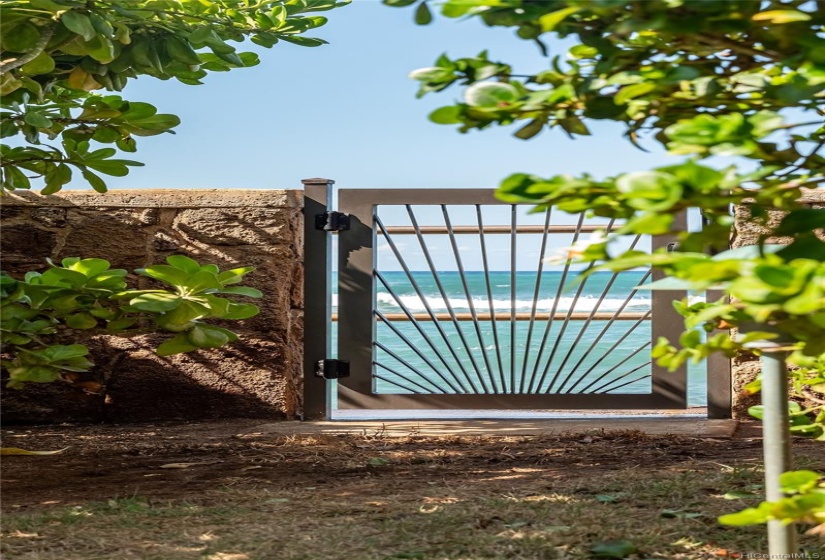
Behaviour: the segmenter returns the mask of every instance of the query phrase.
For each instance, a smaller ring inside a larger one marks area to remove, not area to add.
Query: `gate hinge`
[[[348,361],[335,359],[326,359],[322,360],[319,360],[316,365],[315,376],[326,379],[336,379],[350,376],[350,362]]]
[[[350,215],[334,211],[330,211],[315,216],[315,229],[325,231],[345,231],[350,229]]]

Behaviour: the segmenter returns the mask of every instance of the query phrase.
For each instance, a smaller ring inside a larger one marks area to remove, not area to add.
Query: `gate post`
[[[332,348],[331,330],[332,292],[332,246],[329,231],[315,229],[315,217],[330,210],[332,206],[334,180],[320,178],[302,179],[304,187],[304,301],[303,334],[303,395],[302,420],[319,420],[326,417],[330,408],[326,379],[316,376],[316,363],[330,357]]]

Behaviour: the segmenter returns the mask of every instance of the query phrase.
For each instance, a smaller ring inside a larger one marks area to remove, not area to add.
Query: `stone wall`
[[[743,387],[755,379],[760,371],[759,359],[752,355],[743,355],[734,359],[732,366],[733,394],[733,418],[750,418],[746,411],[749,407],[758,404],[760,399],[759,395],[751,395],[744,392]],[[736,207],[734,211],[735,223],[734,229],[735,233],[732,243],[733,248],[757,244],[761,236],[765,234],[765,229],[761,227],[752,220],[748,207],[745,205]],[[825,190],[806,190],[802,201],[813,208],[825,208]],[[778,225],[784,214],[778,211],[769,212],[769,224],[773,227]],[[790,243],[790,238],[769,238],[766,242],[780,244]]]
[[[45,270],[47,256],[57,261],[70,256],[105,258],[116,268],[134,269],[163,262],[168,255],[181,254],[225,268],[255,266],[245,283],[264,292],[259,316],[231,325],[242,339],[221,350],[203,350],[160,359],[150,349],[158,344],[158,335],[127,338],[95,336],[90,342],[96,367],[90,374],[105,387],[102,394],[90,394],[64,383],[32,384],[22,390],[3,389],[2,400],[4,422],[186,420],[226,417],[292,418],[299,414],[302,372],[302,217],[303,195],[302,191],[190,190],[115,191],[107,194],[69,191],[46,197],[31,193],[7,195],[2,199],[2,268],[18,278],[27,270]]]

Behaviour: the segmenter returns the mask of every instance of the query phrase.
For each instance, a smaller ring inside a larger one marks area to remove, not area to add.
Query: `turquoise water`
[[[383,314],[445,314],[447,318],[436,321],[378,321],[375,355],[375,392],[397,394],[417,392],[438,393],[650,393],[650,322],[646,320],[604,320],[601,315],[644,313],[650,310],[650,292],[635,289],[645,280],[645,272],[594,273],[582,282],[575,272],[549,271],[538,276],[536,272],[465,272],[464,279],[457,271],[411,273],[382,271],[377,283],[376,312]],[[704,363],[689,370],[689,404],[704,405],[706,388]],[[453,321],[449,315],[488,314],[492,311],[499,315],[497,320]],[[557,315],[554,320],[529,318],[535,312]],[[527,319],[510,322],[510,310]],[[586,320],[564,320],[569,312]]]

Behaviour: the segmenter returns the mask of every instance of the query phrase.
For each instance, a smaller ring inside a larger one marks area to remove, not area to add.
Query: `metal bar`
[[[633,394],[625,393],[607,395],[603,394],[566,394],[562,395],[544,394],[445,394],[423,395],[384,394],[378,395],[357,391],[346,386],[340,388],[338,410],[423,410],[429,412],[439,409],[460,410],[594,410],[604,411],[608,408],[613,410],[644,409],[683,409],[670,401],[648,393]],[[417,414],[417,418],[426,417]],[[437,411],[434,417],[438,417]]]
[[[436,387],[436,393],[444,393],[445,391],[437,386],[437,385],[428,379],[423,373],[419,371],[407,361],[399,356],[385,345],[379,342],[374,342],[375,346],[381,349],[394,359],[405,366],[416,374],[422,379],[427,381]],[[424,387],[411,379],[393,370],[391,370],[399,376],[420,387],[428,394],[432,393],[432,390]],[[377,359],[373,364],[378,364]]]
[[[453,391],[460,392],[439,370],[421,351],[417,346],[413,343],[394,326],[387,321],[386,317],[380,312],[376,310],[375,312],[378,317],[422,359]],[[421,330],[419,325],[415,325],[419,328],[419,332],[427,341],[431,347],[435,350],[433,343],[430,341],[428,336]],[[455,376],[451,369],[447,366],[449,371]],[[413,367],[412,369],[418,373]]]
[[[571,304],[563,321],[562,326],[556,340],[548,361],[548,368],[554,360],[556,353],[570,323],[570,315],[572,314],[584,288],[591,276],[585,275],[583,280],[580,281],[575,293]],[[563,364],[557,366],[547,390],[551,391],[557,379],[561,375]],[[615,220],[611,220],[605,229],[606,233],[610,232]],[[593,268],[596,263],[590,263],[585,272]],[[580,328],[580,333],[586,326],[586,324]],[[572,349],[568,347],[568,355]],[[561,387],[556,391],[561,392]],[[566,357],[564,361],[566,364]]]
[[[486,188],[472,189],[438,188],[402,189],[391,188],[387,189],[347,189],[350,199],[359,204],[364,204],[368,203],[376,206],[387,205],[403,206],[408,205],[430,205],[437,206],[442,204],[455,205],[470,205],[474,204],[493,205],[505,205],[509,204],[498,199],[495,195],[495,189]]]
[[[506,386],[500,343],[497,326],[497,322],[499,315],[495,310],[493,295],[492,290],[486,244],[484,234],[484,226],[482,222],[482,218],[481,205],[476,204],[476,211],[479,228],[479,235],[486,289],[489,305],[489,318],[492,328],[494,345],[496,352],[497,362],[502,390],[503,393]]]
[[[404,321],[411,322],[452,376],[454,380],[462,389],[462,391],[466,391],[458,376],[453,369],[447,362],[445,358],[430,337],[419,323],[421,321],[434,321],[433,316],[426,314],[413,314],[404,305],[400,298],[391,287],[388,282],[380,272],[376,270],[375,274],[389,294],[393,297],[398,305],[404,313],[385,314],[375,309],[375,314],[386,323],[390,321]],[[459,392],[450,382],[445,380],[455,391]],[[434,314],[436,319],[441,319],[441,314]],[[439,371],[437,367],[431,366],[434,371]],[[416,350],[419,351],[416,347],[412,347]]]
[[[588,348],[580,357],[576,364],[572,367],[573,372],[577,371],[586,358],[590,355],[613,324],[616,320],[621,320],[625,317],[631,318],[640,322],[649,316],[651,312],[634,312],[624,313],[624,310],[639,290],[634,288],[616,311],[604,326]],[[566,392],[571,393],[581,382],[585,378],[586,374],[578,379]],[[648,270],[640,281],[640,285],[645,283],[652,274],[652,270]],[[598,313],[596,318],[598,319]]]
[[[447,335],[436,319],[433,311],[430,305],[411,272],[405,261],[398,250],[390,235],[385,235],[386,239],[417,295],[422,302],[427,312],[433,320],[437,330],[453,356],[464,375],[469,379],[469,377],[461,361],[455,352],[451,345]],[[379,217],[375,216],[374,218],[379,229],[383,230],[384,226]],[[464,392],[468,391],[456,374],[456,380]],[[397,300],[402,309],[406,309],[400,300]],[[470,386],[474,388],[470,382]]]
[[[636,323],[627,331],[603,354],[601,358],[594,363],[583,375],[584,378],[591,373],[602,361],[624,342],[624,341],[643,321],[641,320]],[[651,345],[648,341],[629,355],[623,360],[609,369],[593,380],[589,384],[578,392],[585,393],[594,385],[599,382],[621,365],[637,354],[643,349]]]
[[[673,301],[687,297],[687,291],[653,290],[651,294],[651,340],[654,346],[661,336],[671,341],[678,341],[684,329],[684,318],[673,308]],[[687,407],[687,365],[682,363],[674,372],[654,362],[651,367],[652,392],[665,398],[671,399],[676,406]],[[687,214],[683,211],[675,216],[669,234],[652,236],[651,247],[653,252],[663,250],[673,250],[678,242],[678,233],[688,231]],[[653,268],[652,281],[663,279],[667,275],[660,269]]]
[[[512,225],[487,225],[482,228],[470,225],[453,226],[452,233],[457,234],[477,234],[481,233],[494,234],[507,234],[516,233],[539,234],[548,233],[559,234],[576,232],[577,225],[553,225],[548,228],[538,225],[517,225],[514,230]],[[410,226],[387,226],[387,232],[396,235],[410,235],[415,234],[415,229]],[[422,234],[450,234],[448,228],[441,226],[421,226],[420,229]],[[584,224],[580,232],[589,233],[604,230],[605,225],[590,225]]]
[[[331,208],[334,180],[320,178],[303,179],[304,193],[304,279],[303,283],[304,297],[304,332],[313,336],[303,336],[303,409],[301,415],[302,420],[318,420],[326,417],[331,406],[327,381],[315,375],[315,366],[318,361],[331,357],[332,344],[330,323],[331,309],[332,263],[331,240],[328,232],[316,230],[314,223],[315,215],[324,213]]]
[[[650,377],[651,375],[647,374],[630,382],[624,383],[615,387],[611,387],[612,384],[617,382],[650,365],[651,361],[648,361],[615,378],[609,380],[590,392],[597,394],[607,393],[618,389],[627,385]],[[625,363],[640,352],[650,346],[650,343],[646,343],[628,356],[613,368],[609,371],[616,371],[617,368]]]
[[[592,321],[592,318],[606,297],[621,272],[614,272],[606,285],[602,290],[601,294],[590,312],[590,316],[585,323],[580,329],[573,343],[569,346],[566,355],[557,370],[562,371],[580,342],[585,332],[588,328]],[[572,369],[567,374],[558,388],[558,392],[564,392],[564,387],[571,378],[576,369]],[[641,238],[641,235],[637,235],[628,250],[633,250]]]
[[[568,259],[565,263],[552,308],[550,313],[551,317],[546,326],[536,359],[536,363],[531,374],[531,380],[528,389],[528,394],[534,390],[533,386],[539,369],[542,355],[543,355],[558,307],[559,301],[562,295],[570,269],[571,263]],[[550,361],[549,359],[546,367],[545,367],[537,385],[535,389],[538,390],[544,382],[550,366]],[[578,240],[581,232],[578,229],[573,235],[572,243],[575,244]],[[577,226],[583,225],[584,215],[582,212],[579,216]]]
[[[568,310],[565,314],[561,327],[557,335],[543,373],[542,382],[555,358],[556,354],[560,347],[564,335],[570,323],[570,317],[590,276],[586,276],[580,281]],[[561,373],[561,368],[559,365],[554,373],[548,386],[548,391],[551,391],[553,386]],[[595,265],[591,263],[586,270],[592,269]]]
[[[452,226],[446,205],[442,205],[442,211],[446,227],[450,230],[449,237],[464,292],[466,296],[472,318],[473,324],[485,365],[487,374],[493,387],[493,392],[497,393],[498,389],[492,376],[492,371],[486,347],[479,324],[474,303],[469,288],[465,272],[455,236],[452,231]],[[491,393],[484,379],[484,375],[479,372],[479,380],[485,393]]]
[[[440,321],[452,320],[453,316],[446,313],[433,313],[434,317],[425,313],[408,313],[383,313],[384,318],[388,321],[422,321],[427,322],[435,320]],[[616,316],[614,312],[595,313],[592,317],[594,321],[636,320],[646,317],[649,312],[629,312]],[[498,312],[494,314],[488,313],[477,313],[478,321],[508,320],[512,314],[508,312]],[[535,316],[536,320],[542,321],[552,319],[562,319],[567,316],[567,312],[558,312],[554,315],[544,312],[537,312]],[[585,321],[591,318],[590,313],[572,313],[569,318],[574,321]],[[454,317],[460,322],[475,320],[470,313],[455,313]],[[517,312],[515,316],[516,321],[527,321],[534,317],[528,312]],[[338,321],[337,314],[332,314],[332,321]]]
[[[338,236],[338,311],[342,328],[338,328],[338,349],[340,358],[350,361],[350,376],[337,380],[339,403],[343,387],[365,393],[372,392],[374,385],[373,373],[375,360],[373,343],[377,326],[372,310],[376,293],[376,283],[374,275],[377,257],[375,246],[375,228],[373,216],[375,208],[368,197],[356,197],[348,188],[339,193],[338,203],[339,211],[350,215],[350,230]],[[308,336],[313,336],[312,331],[306,331]]]
[[[515,379],[516,361],[516,323],[515,319],[516,307],[517,278],[516,274],[517,264],[516,254],[517,250],[517,218],[516,205],[511,205],[511,234],[510,251],[511,295],[510,318],[510,378],[509,393],[514,393],[516,383]]]
[[[779,478],[781,474],[791,470],[791,460],[788,397],[788,374],[786,360],[789,352],[782,350],[782,342],[763,340],[749,346],[761,349],[762,382],[761,393],[764,415],[762,422],[765,487],[767,501],[774,502],[786,497],[782,491]],[[793,558],[799,551],[796,542],[796,529],[794,524],[785,524],[780,520],[769,520],[767,524],[769,554],[770,558]]]
[[[537,306],[541,287],[543,268],[545,257],[552,207],[547,207],[545,214],[544,233],[542,237],[537,268],[537,273],[535,286],[533,294],[533,302],[531,307],[530,318],[527,335],[524,347],[520,385],[519,392],[524,394],[525,386],[527,366],[530,354],[529,351],[531,344],[534,326],[537,310]]]
[[[601,362],[617,348],[618,348],[625,339],[640,325],[649,318],[651,312],[647,312],[645,317],[642,318],[629,328],[610,348],[603,352],[601,357],[584,372],[580,379],[581,381],[597,368]],[[613,368],[604,373],[593,381],[578,393],[586,392],[593,385],[598,382],[616,368]],[[567,394],[571,393],[578,383],[578,382],[568,390]]]
[[[707,414],[709,419],[726,419],[732,417],[732,382],[731,359],[720,352],[715,352],[708,357],[705,364],[706,370],[707,398]],[[713,290],[706,293],[707,302],[724,298],[724,292]]]
[[[377,361],[373,364],[397,375],[403,379],[423,389],[423,392],[419,392],[409,388],[394,380],[384,377],[377,372],[374,373],[375,378],[379,379],[415,394],[430,394],[429,390],[400,374],[393,369]]]
[[[429,250],[424,239],[423,235],[419,233],[417,239],[421,248],[428,266],[448,313],[452,320],[452,324],[461,340],[465,351],[475,371],[477,378],[481,379],[481,374],[478,366],[472,354],[468,343],[455,317],[455,313],[449,301],[449,298],[444,288]],[[471,378],[461,359],[458,356],[454,348],[445,335],[444,339],[451,353],[456,360],[468,383],[475,393],[479,392],[477,387]],[[411,206],[407,204],[406,208],[410,219],[414,227],[418,229],[418,224]],[[441,329],[440,325],[436,323],[437,328]]]
[[[612,394],[612,391],[616,391],[621,388],[635,383],[643,380],[650,377],[646,374],[641,377],[636,378],[626,382],[616,387],[612,387],[609,391],[605,391],[601,393],[596,394]],[[650,364],[650,362],[646,363],[648,364],[644,364],[635,369],[630,373],[637,371],[642,368]]]

